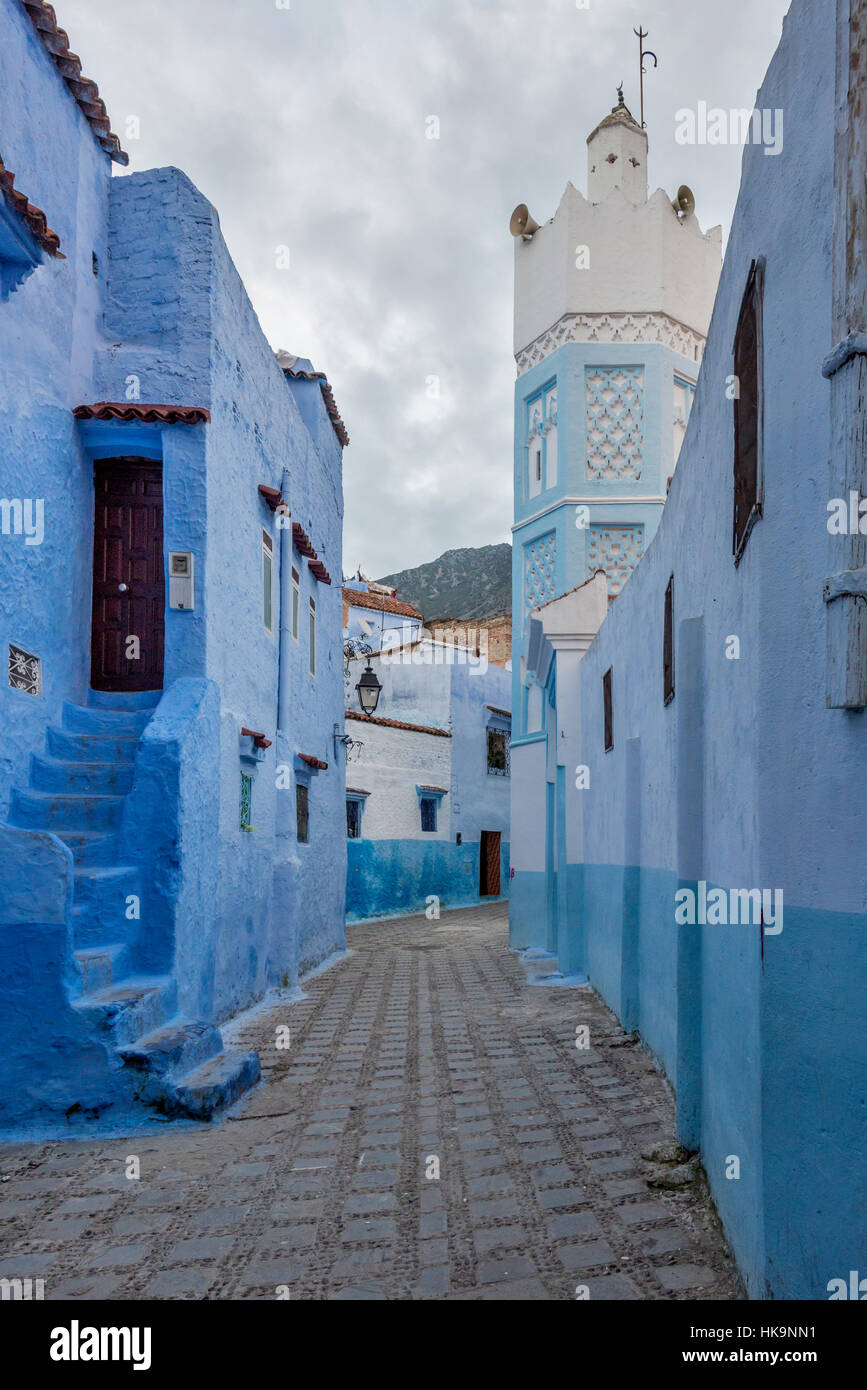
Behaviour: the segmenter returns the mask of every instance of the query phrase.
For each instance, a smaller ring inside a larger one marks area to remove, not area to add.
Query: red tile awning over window
[[[242,726],[241,731],[242,736],[248,736],[252,738],[255,747],[264,750],[271,746],[271,741],[266,738],[264,733],[255,731]]]
[[[13,211],[24,223],[35,240],[46,252],[59,259],[66,259],[60,248],[60,241],[58,235],[48,227],[46,215],[42,210],[32,204],[22,192],[14,188],[14,174],[8,170],[0,157],[0,192]]]
[[[313,768],[320,770],[327,770],[328,763],[312,755],[301,753],[297,755],[302,762]]]
[[[261,483],[258,487],[258,492],[267,503],[272,512],[276,512],[280,508],[285,508],[285,503],[280,490]]]
[[[190,407],[162,404],[135,402],[101,402],[91,405],[80,405],[74,409],[73,414],[78,420],[101,420],[139,421],[144,423],[187,424],[209,423],[211,417],[209,410],[203,407]]]
[[[293,542],[300,554],[314,560],[318,559],[316,550],[313,547],[310,539],[299,523],[293,522],[292,530],[293,536]]]

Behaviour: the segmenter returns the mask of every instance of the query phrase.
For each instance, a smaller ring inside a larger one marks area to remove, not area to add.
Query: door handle
[[[118,591],[122,593],[128,592],[128,586],[124,583],[119,583],[118,587]]]

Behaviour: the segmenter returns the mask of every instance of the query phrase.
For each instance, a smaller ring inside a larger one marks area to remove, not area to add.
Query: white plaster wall
[[[582,788],[577,786],[579,768],[588,768],[583,753],[581,715],[581,662],[595,635],[606,618],[608,610],[608,587],[605,575],[599,571],[588,583],[537,610],[537,615],[543,626],[546,643],[556,654],[557,710],[549,710],[546,777],[550,783],[556,780],[558,766],[565,768],[566,830],[567,863],[578,863],[583,851],[583,817],[586,776],[582,770]]]
[[[445,729],[449,728],[450,706],[450,666],[443,660],[436,662],[436,656],[444,657],[446,653],[442,645],[427,644],[378,654],[371,659],[370,664],[382,686],[376,716]],[[367,663],[367,658],[352,660],[346,689],[347,709],[359,709],[356,685]]]
[[[528,871],[545,872],[546,797],[546,740],[541,740],[511,748],[511,771],[510,844],[511,866],[516,872]]]
[[[588,195],[592,203],[603,202],[615,187],[621,187],[629,201],[637,204],[647,201],[647,164],[648,142],[647,133],[620,122],[599,128],[588,141]],[[608,162],[613,155],[615,162]]]
[[[569,182],[553,220],[540,228],[530,241],[515,239],[515,298],[514,349],[519,352],[568,313],[664,313],[706,336],[721,268],[721,230],[717,227],[703,234],[697,216],[679,219],[665,190],[658,189],[647,202],[636,205],[617,187],[602,203],[592,204]],[[589,247],[589,264],[584,270],[576,267],[576,247]]]
[[[480,667],[454,666],[451,671],[452,785],[452,802],[451,809],[453,830],[462,834],[464,843],[477,842],[482,831],[499,831],[506,842],[509,838],[510,794],[510,778],[489,774],[487,766],[487,730],[489,726],[503,727],[487,706],[509,711],[511,704],[511,673],[494,666],[484,669]]]
[[[451,738],[397,729],[372,723],[349,721],[346,728],[352,738],[361,740],[363,747],[354,753],[346,769],[346,785],[369,791],[362,819],[362,839],[392,839],[447,840],[451,837],[450,795],[444,796],[440,802],[437,832],[422,832],[420,810],[416,785],[430,785],[451,789]]]
[[[421,619],[412,619],[353,604],[348,611],[345,633],[368,643],[377,651],[382,646],[407,644],[419,638],[422,627]]]

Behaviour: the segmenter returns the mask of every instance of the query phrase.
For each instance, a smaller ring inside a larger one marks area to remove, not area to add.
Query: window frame
[[[672,573],[669,579],[665,593],[664,608],[663,655],[663,670],[664,706],[668,705],[674,700],[676,687],[675,682],[674,622],[673,603],[674,577]]]
[[[251,774],[246,773],[242,770],[240,774],[241,780],[239,815],[240,829],[246,831],[252,830],[252,799],[253,779]],[[245,821],[244,817],[245,805],[249,819]]]
[[[363,805],[361,798],[346,795],[346,804],[347,838],[358,840],[362,839],[361,832]],[[353,808],[356,824],[356,833],[352,834],[350,828],[350,808]]]
[[[263,627],[268,636],[273,636],[274,630],[274,545],[273,538],[266,529],[262,528],[261,548],[262,552],[262,596],[263,608],[262,613]]]
[[[611,752],[614,747],[613,712],[613,668],[609,667],[603,676],[603,696],[604,752]]]
[[[419,798],[420,816],[420,826],[422,833],[437,833],[438,829],[438,811],[440,799],[438,796],[421,794]],[[428,826],[425,825],[425,804],[432,808],[432,816],[433,824]]]
[[[763,256],[752,261],[739,313],[733,348],[733,372],[737,388],[733,401],[734,446],[733,453],[733,555],[735,567],[739,565],[756,521],[762,517],[764,500],[764,466],[763,445],[764,423],[764,357],[763,312],[766,261]],[[743,332],[751,314],[754,321],[755,335],[755,407],[756,411],[755,486],[751,498],[743,485],[743,457],[741,453],[743,384]],[[743,517],[747,500],[750,508]],[[743,503],[739,506],[739,497],[744,493]]]
[[[296,843],[301,844],[310,844],[310,813],[309,784],[302,781],[296,780],[295,788],[296,796]],[[302,822],[304,831],[302,836]]]
[[[317,672],[317,630],[316,601],[311,595],[308,601],[308,667],[310,676],[315,679]]]
[[[290,629],[290,635],[296,643],[300,642],[300,605],[301,589],[300,574],[297,568],[292,564],[291,571]]]
[[[488,776],[506,778],[510,777],[510,738],[508,729],[497,723],[487,723],[486,728],[486,771]],[[491,761],[491,735],[501,736],[503,740],[503,767],[495,767]]]

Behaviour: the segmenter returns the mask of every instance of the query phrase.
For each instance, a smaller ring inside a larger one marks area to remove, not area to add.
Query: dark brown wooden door
[[[500,856],[501,832],[483,832],[481,833],[480,854],[480,896],[499,896],[500,892],[501,867]]]
[[[95,462],[95,497],[91,684],[94,689],[113,691],[156,690],[163,686],[165,585],[163,551],[162,465],[158,462],[123,457]]]

